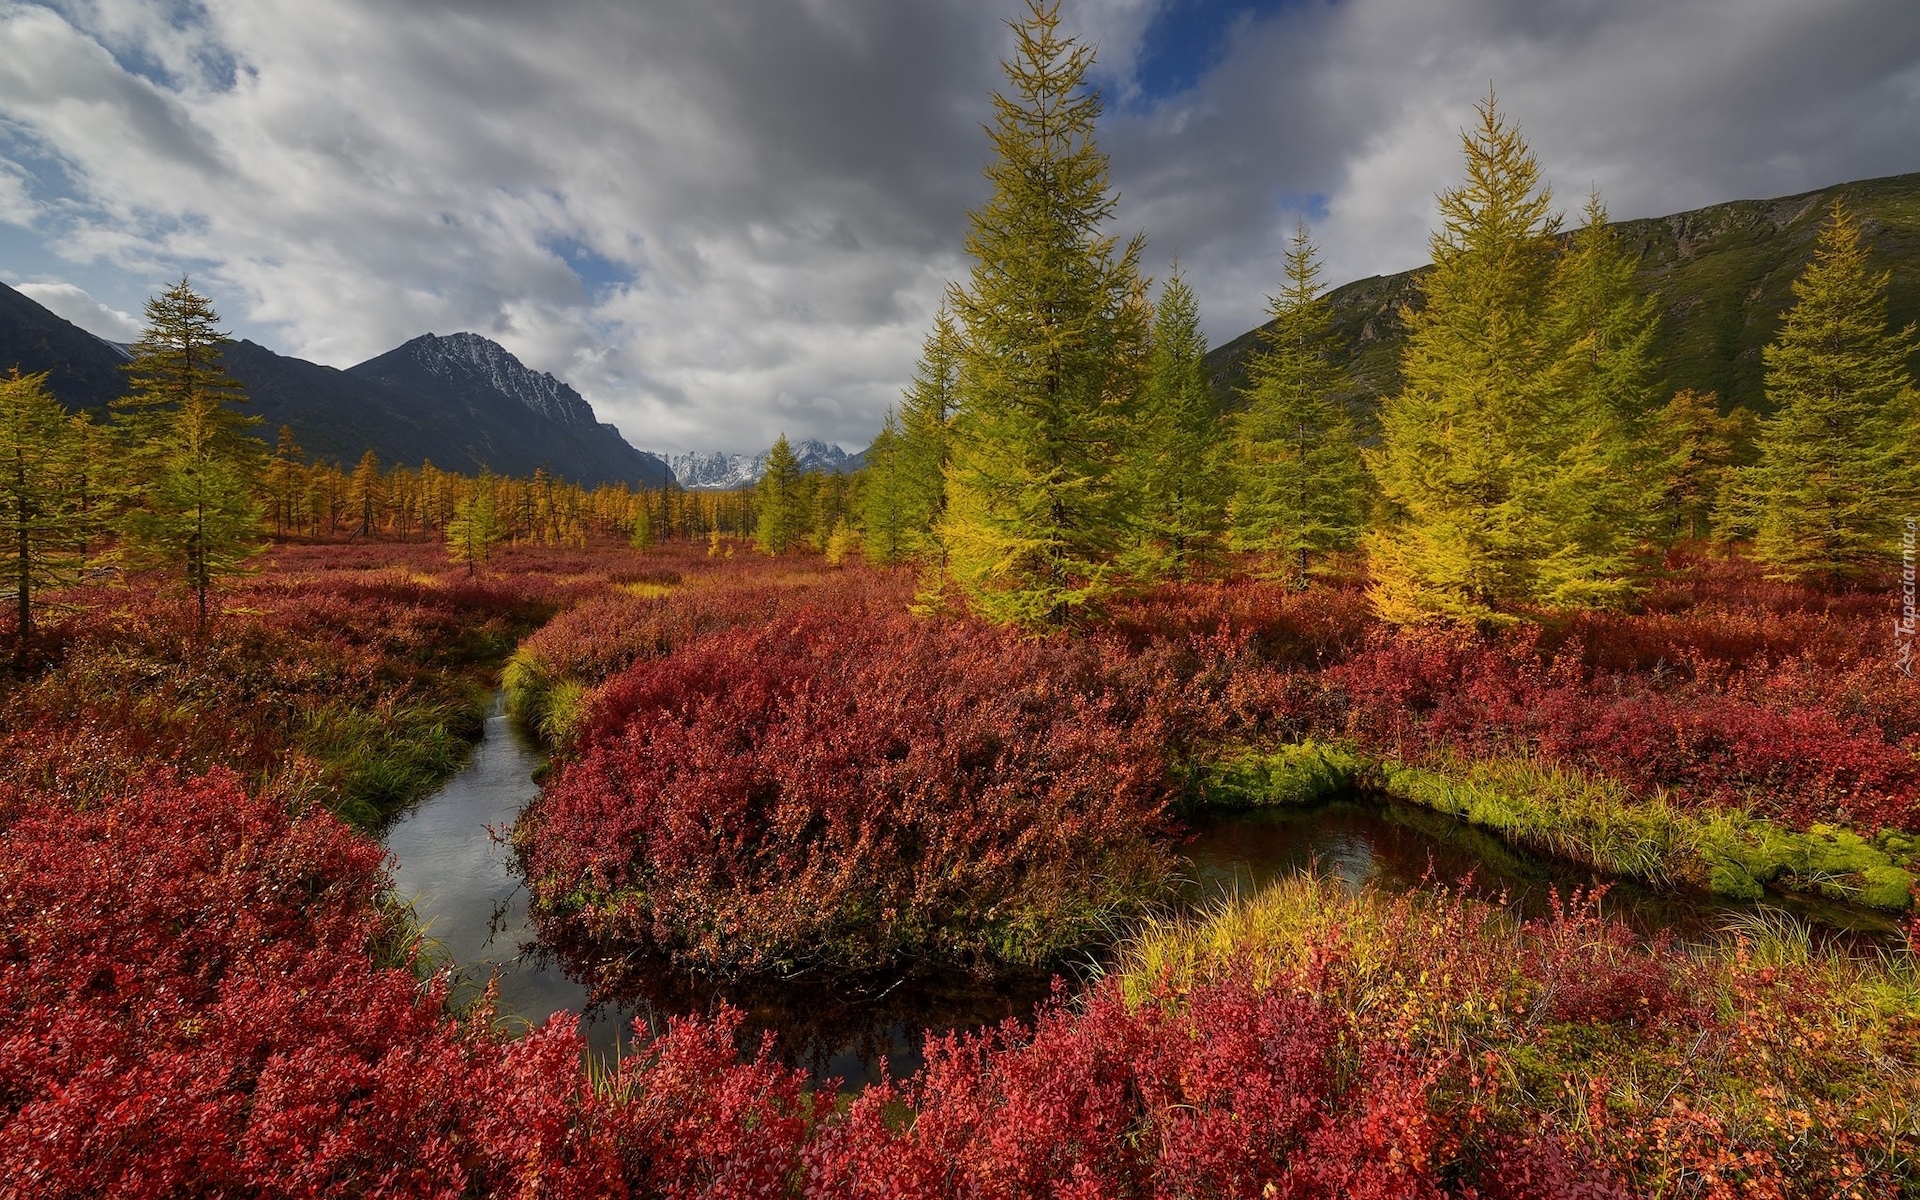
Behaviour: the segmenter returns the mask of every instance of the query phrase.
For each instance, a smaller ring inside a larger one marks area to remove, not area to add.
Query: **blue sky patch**
[[[608,291],[632,282],[634,277],[632,270],[625,265],[606,258],[583,243],[572,239],[562,239],[549,244],[548,248],[562,259],[581,282],[588,297],[597,297]]]
[[[1136,71],[1140,103],[1148,106],[1191,89],[1226,54],[1235,24],[1243,15],[1258,19],[1300,4],[1306,0],[1169,0],[1159,10],[1143,36]]]

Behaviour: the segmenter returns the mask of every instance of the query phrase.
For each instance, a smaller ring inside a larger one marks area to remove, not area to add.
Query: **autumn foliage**
[[[646,940],[711,969],[760,970],[823,959],[841,967],[877,965],[899,956],[1034,962],[1081,943],[1165,874],[1169,780],[1159,724],[1128,690],[1113,686],[1097,644],[1026,641],[972,622],[926,622],[901,614],[862,617],[807,607],[757,626],[721,631],[617,676],[594,695],[580,744],[518,832],[537,904],[615,941]]]
[[[51,667],[0,700],[0,1197],[233,1195],[1050,1197],[1055,1195],[1681,1197],[1888,1195],[1912,1176],[1919,1041],[1910,955],[1862,963],[1756,929],[1703,952],[1642,938],[1583,902],[1529,924],[1452,893],[1391,898],[1302,883],[1262,901],[1286,911],[1142,932],[1082,996],[1063,990],[1031,1020],[936,1041],[921,1072],[839,1099],[739,1038],[734,1011],[669,1020],[616,1065],[589,1071],[570,1017],[516,1040],[497,1031],[488,1005],[454,1014],[383,903],[382,851],[328,800],[373,768],[338,739],[456,697],[524,628],[563,612],[526,646],[585,695],[575,736],[521,834],[535,885],[557,918],[612,939],[663,943],[687,962],[737,971],[943,958],[980,965],[1044,957],[1145,895],[1178,845],[1170,807],[1181,764],[1235,743],[1318,734],[1412,756],[1530,751],[1706,806],[1734,801],[1788,817],[1910,823],[1920,697],[1881,674],[1878,601],[1763,582],[1739,565],[1695,564],[1634,615],[1586,617],[1521,637],[1378,631],[1354,589],[1187,583],[1120,607],[1106,633],[1026,641],[967,621],[904,615],[911,581],[893,573],[719,557],[512,550],[472,584],[423,551],[391,547],[297,547],[234,592],[202,641],[176,603],[134,587],[47,629]]]

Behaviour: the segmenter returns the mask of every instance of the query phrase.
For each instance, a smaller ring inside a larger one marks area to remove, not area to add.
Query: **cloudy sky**
[[[658,449],[760,449],[779,431],[864,446],[906,380],[945,280],[964,274],[964,213],[984,196],[985,120],[1017,0],[0,0],[0,278],[99,335],[129,340],[145,297],[184,273],[213,298],[233,332],[283,352],[344,368],[423,332],[479,331],[572,383],[637,446]],[[1119,231],[1145,230],[1153,273],[1178,254],[1217,343],[1258,322],[1294,220],[1310,219],[1333,283],[1423,262],[1435,195],[1459,172],[1457,132],[1492,82],[1570,208],[1593,186],[1620,218],[1920,169],[1920,3],[1915,0],[1063,0],[1066,23],[1098,47],[1106,148],[1122,198]]]

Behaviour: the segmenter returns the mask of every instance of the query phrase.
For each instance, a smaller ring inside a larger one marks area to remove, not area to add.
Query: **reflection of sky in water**
[[[537,1024],[561,1010],[584,1011],[589,999],[585,988],[531,952],[534,935],[511,848],[503,841],[521,808],[538,792],[532,776],[545,764],[540,751],[520,735],[498,706],[469,765],[441,790],[396,820],[384,841],[396,862],[393,872],[398,895],[411,901],[443,958],[461,966],[462,986],[456,997],[473,994],[498,967],[499,1011]],[[614,1048],[630,1018],[602,1008],[593,1013],[587,1031],[596,1052]]]
[[[1027,1017],[1048,986],[1040,977],[991,984],[965,979],[799,980],[750,988],[711,985],[659,966],[638,981],[648,998],[589,1007],[589,991],[551,956],[535,952],[524,891],[504,837],[521,808],[538,793],[533,778],[543,756],[496,711],[468,768],[394,824],[386,839],[400,896],[411,899],[445,958],[464,967],[461,995],[474,995],[497,966],[500,1012],[538,1024],[561,1009],[587,1012],[585,1029],[592,1052],[604,1055],[623,1043],[635,1014],[712,1012],[723,997],[748,1015],[742,1035],[750,1048],[767,1028],[780,1035],[782,1057],[819,1078],[840,1077],[854,1086],[876,1079],[883,1059],[897,1078],[918,1068],[923,1031],[987,1026],[1012,1015]],[[1185,898],[1200,903],[1254,891],[1294,872],[1318,869],[1356,889],[1372,882],[1391,892],[1472,877],[1474,892],[1505,896],[1530,915],[1546,911],[1552,886],[1564,891],[1599,882],[1592,874],[1515,851],[1484,832],[1425,810],[1387,803],[1337,802],[1305,808],[1280,807],[1207,817],[1182,849],[1190,860]],[[1671,928],[1684,935],[1708,935],[1745,907],[1616,884],[1606,906],[1644,930]],[[1801,904],[1806,916],[1848,920],[1843,910]]]

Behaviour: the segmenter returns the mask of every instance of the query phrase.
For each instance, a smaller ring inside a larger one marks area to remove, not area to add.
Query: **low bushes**
[[[583,693],[642,661],[663,656],[704,635],[726,629],[767,624],[808,605],[832,604],[849,616],[902,611],[912,590],[908,574],[834,569],[817,560],[779,562],[756,556],[737,558],[689,557],[681,550],[677,571],[654,570],[644,586],[624,585],[569,608],[522,643],[507,664],[503,681],[512,715],[553,746],[564,748],[577,731]]]
[[[1888,1195],[1920,1185],[1919,981],[1910,956],[1865,960],[1815,950],[1793,929],[1755,926],[1724,944],[1689,950],[1643,939],[1601,915],[1599,897],[1573,898],[1544,919],[1519,923],[1497,908],[1447,893],[1390,897],[1349,892],[1336,881],[1300,877],[1223,908],[1209,918],[1153,925],[1130,944],[1111,982],[1134,1009],[1190,1014],[1213,988],[1314,998],[1343,1021],[1343,1069],[1356,1073],[1368,1044],[1390,1044],[1426,1083],[1428,1101],[1460,1135],[1447,1145],[1456,1171],[1486,1170],[1483,1195],[1809,1197]]]
[[[1114,687],[1102,647],[1081,641],[1029,642],[974,624],[805,608],[762,626],[718,631],[613,679],[591,697],[577,755],[563,763],[516,832],[537,906],[602,938],[648,941],[690,962],[721,971],[785,970],[817,961],[864,968],[909,955],[963,962],[1039,963],[1087,941],[1113,916],[1155,892],[1168,874],[1166,806],[1172,792],[1161,723],[1132,690]]]

